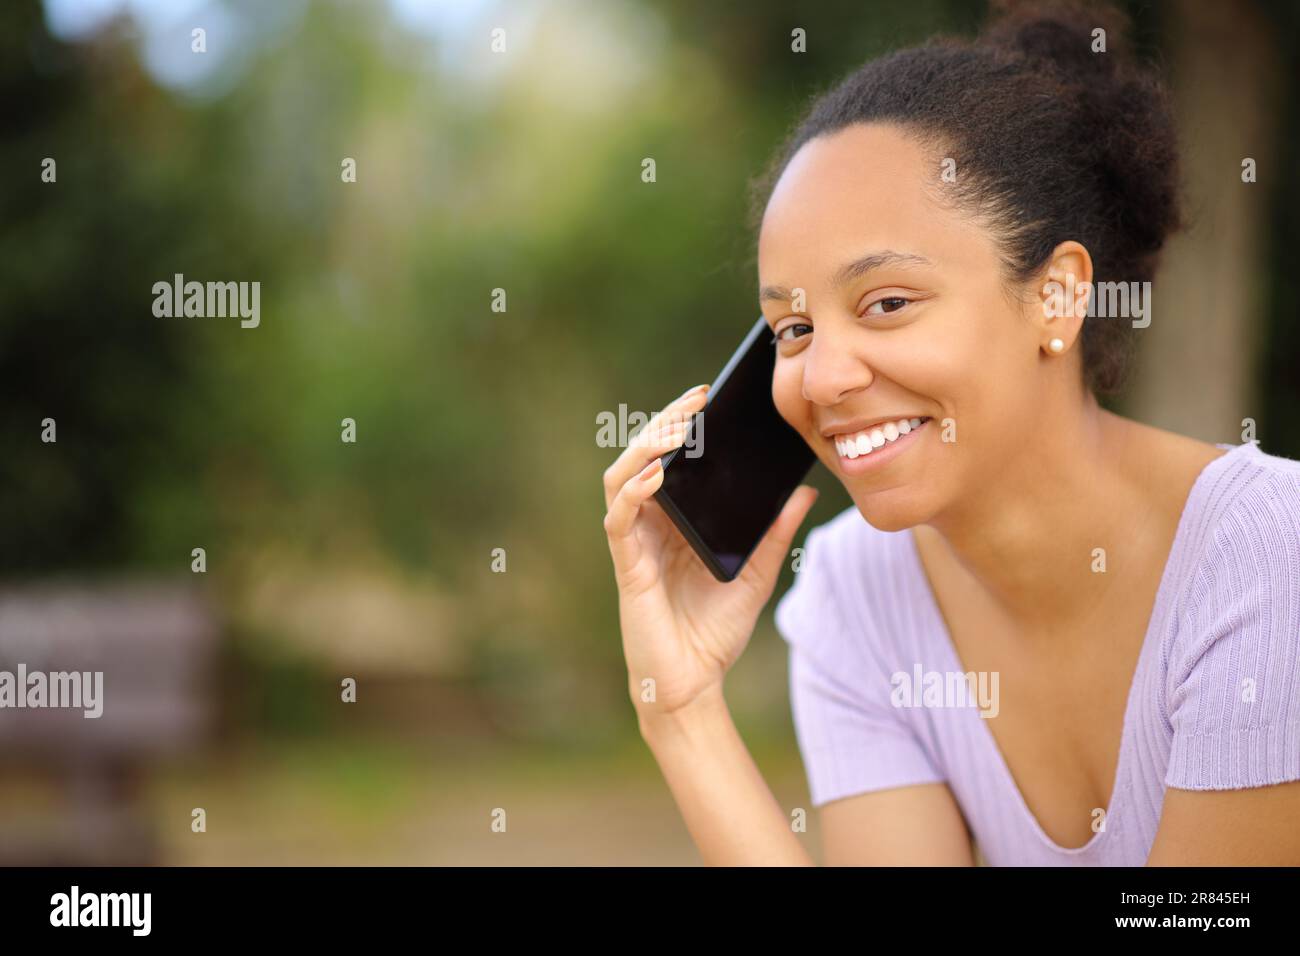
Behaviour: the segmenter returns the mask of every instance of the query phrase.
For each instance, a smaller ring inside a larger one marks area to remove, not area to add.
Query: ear
[[[1078,338],[1091,299],[1093,272],[1091,257],[1086,248],[1077,241],[1069,240],[1057,245],[1040,273],[1032,319],[1039,330],[1044,347],[1052,337],[1064,340],[1066,352],[1073,346]]]

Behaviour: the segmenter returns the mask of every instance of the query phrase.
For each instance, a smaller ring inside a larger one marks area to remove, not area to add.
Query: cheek
[[[810,407],[802,393],[802,363],[796,359],[783,359],[778,356],[774,370],[772,382],[772,396],[774,404],[782,418],[796,430],[804,434],[810,415]]]
[[[1005,308],[987,306],[955,311],[944,321],[937,324],[929,338],[925,375],[944,385],[943,394],[977,396],[1010,383],[1005,381],[1008,375],[1017,376],[1021,373],[1016,366],[1019,339],[1011,333],[1016,318],[1006,313]]]
[[[1023,335],[1017,334],[1016,325],[1021,317],[1008,313],[1004,304],[962,311],[931,344],[932,350],[925,375],[934,396],[940,400],[957,422],[960,434],[999,444],[1014,433],[1003,427],[1003,422],[1018,417],[1027,376],[1033,371],[1025,366]]]
[[[979,337],[957,316],[939,321],[930,320],[912,328],[884,334],[874,346],[873,367],[879,375],[903,388],[912,395],[936,404],[946,413],[954,411],[973,390],[977,390],[981,367]]]

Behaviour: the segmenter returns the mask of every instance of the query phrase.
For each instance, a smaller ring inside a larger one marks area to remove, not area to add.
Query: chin
[[[862,517],[877,530],[888,532],[902,531],[930,521],[935,511],[925,496],[917,488],[904,485],[882,491],[867,492],[848,489],[854,503]]]

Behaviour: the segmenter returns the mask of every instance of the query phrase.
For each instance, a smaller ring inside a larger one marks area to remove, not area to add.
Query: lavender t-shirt
[[[791,704],[814,807],[852,795],[921,783],[947,783],[987,863],[994,865],[1144,865],[1160,820],[1165,789],[1213,790],[1257,787],[1300,779],[1300,462],[1262,453],[1255,444],[1242,444],[1209,463],[1195,481],[1182,513],[1127,698],[1116,776],[1103,824],[1081,848],[1063,848],[1049,838],[1026,805],[980,711],[989,709],[974,692],[964,706],[928,706],[912,678],[925,677],[936,694],[927,701],[951,703],[927,674],[957,675],[963,672],[909,531],[878,532],[852,507],[808,534],[803,568],[776,608],[776,624],[789,646]]]

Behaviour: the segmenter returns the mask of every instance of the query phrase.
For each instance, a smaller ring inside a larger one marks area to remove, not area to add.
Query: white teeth
[[[922,419],[917,417],[887,423],[870,431],[863,431],[851,436],[843,436],[832,439],[838,454],[842,457],[853,459],[866,455],[888,443],[893,442],[920,426]]]

